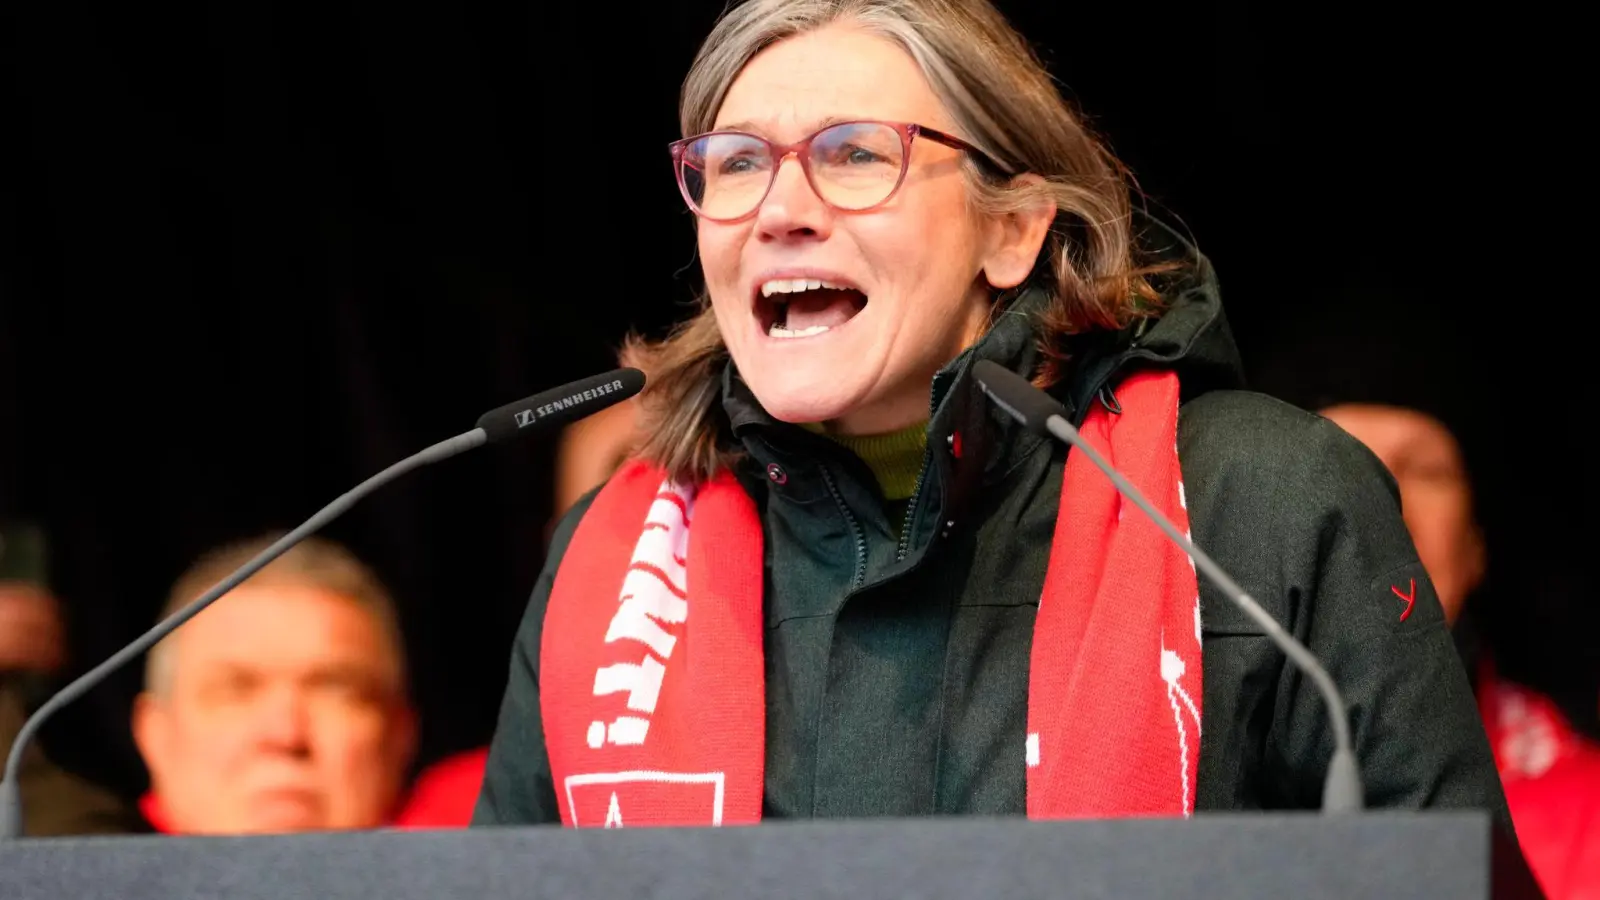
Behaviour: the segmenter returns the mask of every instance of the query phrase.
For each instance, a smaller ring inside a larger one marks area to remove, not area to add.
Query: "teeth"
[[[775,324],[769,330],[769,337],[784,339],[803,338],[823,333],[830,330],[830,326],[816,325],[801,330],[791,330]]]
[[[775,294],[789,294],[803,292],[809,290],[825,289],[846,290],[850,289],[845,285],[817,279],[773,279],[763,283],[761,287],[762,297],[769,297]]]

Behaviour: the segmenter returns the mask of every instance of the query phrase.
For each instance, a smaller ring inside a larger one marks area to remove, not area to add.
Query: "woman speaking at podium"
[[[1484,807],[1505,821],[1503,796],[1463,671],[1381,463],[1334,424],[1245,391],[1209,263],[1177,234],[1134,211],[1124,170],[1066,105],[1024,40],[984,0],[751,0],[729,10],[703,45],[682,88],[682,138],[669,148],[683,197],[695,215],[705,293],[702,312],[663,342],[629,348],[649,376],[642,450],[562,521],[519,632],[475,822],[605,826],[750,824],[765,818],[977,814],[1051,817],[1187,816],[1198,810],[1317,807],[1334,745],[1326,705],[1308,678],[1080,453],[1017,426],[990,403],[970,374],[985,359],[1027,377],[1062,403],[1085,437],[1324,662],[1346,698],[1368,805]]]

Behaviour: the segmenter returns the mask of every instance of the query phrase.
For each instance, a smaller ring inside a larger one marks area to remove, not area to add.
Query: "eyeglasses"
[[[794,153],[813,191],[827,204],[841,211],[860,212],[882,205],[896,194],[906,175],[913,140],[919,136],[969,154],[982,165],[1000,174],[1006,170],[976,147],[956,137],[917,124],[855,121],[832,124],[794,144],[780,145],[754,135],[732,131],[714,132],[678,140],[669,146],[680,191],[691,209],[702,218],[719,223],[737,222],[754,214],[769,194],[782,160]]]

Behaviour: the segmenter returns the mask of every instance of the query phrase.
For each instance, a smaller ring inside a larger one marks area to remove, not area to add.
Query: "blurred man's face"
[[[1473,518],[1471,490],[1459,446],[1449,431],[1436,419],[1411,410],[1380,405],[1348,404],[1328,408],[1322,413],[1371,449],[1394,475],[1400,489],[1404,518],[1424,566],[1437,591],[1448,622],[1454,623],[1466,598],[1482,578],[1485,562],[1482,540]]]
[[[403,698],[401,660],[378,619],[357,603],[317,588],[273,585],[237,588],[175,633],[167,685],[140,697],[133,728],[168,826],[182,833],[248,833],[377,827],[392,813],[414,745],[414,720]]]

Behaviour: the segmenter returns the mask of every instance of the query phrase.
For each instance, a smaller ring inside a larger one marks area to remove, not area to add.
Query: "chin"
[[[329,824],[322,803],[308,792],[283,790],[264,792],[252,798],[248,814],[247,831],[255,833],[280,833],[319,830],[327,828]]]
[[[247,823],[240,831],[245,834],[258,834],[262,835],[285,834],[329,830],[329,824],[319,816],[288,814],[258,813],[251,816]]]
[[[776,366],[765,366],[750,374],[740,373],[767,414],[780,421],[796,424],[819,423],[842,418],[860,406],[866,390],[835,374],[813,373],[795,370],[779,371]]]

